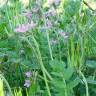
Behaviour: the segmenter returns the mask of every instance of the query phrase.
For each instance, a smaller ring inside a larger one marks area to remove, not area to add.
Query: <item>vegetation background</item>
[[[96,1],[94,0],[0,0],[0,96],[96,96]]]

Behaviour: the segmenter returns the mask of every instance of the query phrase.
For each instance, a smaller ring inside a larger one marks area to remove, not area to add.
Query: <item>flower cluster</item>
[[[29,19],[33,18],[32,17],[32,12],[30,10],[26,10],[20,15],[27,17]]]
[[[52,45],[56,45],[58,41],[53,39],[51,40],[50,41],[51,46]]]
[[[29,78],[31,77],[31,72],[29,71],[28,70],[25,74],[26,77]]]
[[[25,75],[27,78],[25,81],[24,86],[28,88],[29,86],[30,88],[31,82],[30,80],[31,74],[30,70],[29,72],[28,70],[25,74]]]
[[[59,35],[63,37],[65,39],[69,38],[67,37],[69,36],[65,33],[67,32],[59,31]]]
[[[47,28],[51,28],[52,27],[52,23],[51,20],[47,19],[45,22],[46,29]]]
[[[56,11],[53,7],[51,8],[46,12],[44,13],[46,14],[44,14],[46,18],[47,18],[51,17],[56,16]]]
[[[20,33],[24,33],[30,30],[31,29],[35,28],[36,26],[36,25],[32,20],[31,23],[23,24],[20,25],[16,27],[14,31]]]
[[[59,4],[61,0],[47,0],[48,4],[50,5],[54,3],[56,5],[58,5]]]
[[[36,13],[40,10],[39,7],[40,6],[35,6],[32,8],[32,12]]]
[[[28,86],[29,88],[31,84],[30,80],[25,80],[25,82],[24,86],[28,88]]]

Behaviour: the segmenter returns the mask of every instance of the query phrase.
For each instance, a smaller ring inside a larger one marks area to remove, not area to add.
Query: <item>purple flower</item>
[[[53,45],[57,44],[57,40],[53,40],[53,38],[50,42],[51,45]]]
[[[31,19],[32,15],[32,12],[29,10],[27,10],[23,13],[21,14],[29,19]]]
[[[46,22],[46,28],[51,28],[52,26],[52,22],[51,21],[47,19]]]
[[[37,6],[36,6],[31,10],[35,13],[37,13],[39,11],[39,7]]]
[[[55,5],[59,5],[61,1],[62,0],[54,0]]]
[[[25,80],[24,86],[28,88],[29,86],[30,88],[31,82],[30,84],[30,80]]]
[[[67,32],[64,32],[60,31],[59,34],[61,36],[65,39],[69,38],[67,37],[69,36],[65,33]]]
[[[34,24],[33,21],[30,22],[32,23],[22,24],[16,27],[14,31],[20,33],[24,33],[30,30],[31,29],[35,28],[36,26],[35,22]]]
[[[17,16],[13,16],[13,20],[14,18],[15,20],[19,17]]]
[[[51,16],[56,16],[56,10],[54,8],[50,8],[52,9],[49,9],[49,12]]]
[[[53,8],[51,8],[44,14],[46,18],[54,16],[56,16],[56,10]]]
[[[28,27],[29,25],[29,29],[32,29],[36,27],[36,25],[32,20],[31,23],[29,23]]]
[[[35,1],[36,5],[37,5],[41,6],[42,4],[42,0],[35,0],[36,2]]]
[[[17,32],[24,33],[28,31],[29,27],[29,25],[27,24],[20,24],[22,25],[17,26],[14,31]]]
[[[48,4],[50,5],[54,3],[54,0],[47,0]]]
[[[25,76],[29,78],[31,77],[31,72],[29,71],[25,73]]]
[[[59,4],[61,0],[47,0],[48,4],[50,5],[54,3],[54,4],[58,5]]]

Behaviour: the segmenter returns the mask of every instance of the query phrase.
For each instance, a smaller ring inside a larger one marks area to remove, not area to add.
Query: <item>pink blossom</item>
[[[36,26],[36,25],[32,20],[31,23],[23,24],[20,25],[16,27],[14,31],[20,33],[24,33],[30,30],[31,29],[35,28]]]
[[[17,32],[24,33],[28,31],[29,29],[29,25],[27,24],[23,24],[19,25],[18,27],[16,27],[14,31]]]

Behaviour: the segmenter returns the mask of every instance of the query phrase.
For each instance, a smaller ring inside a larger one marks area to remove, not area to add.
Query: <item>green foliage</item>
[[[14,96],[91,96],[89,95],[95,96],[96,94],[96,49],[96,27],[95,29],[96,23],[96,13],[90,6],[89,2],[82,0],[62,0],[59,2],[53,1],[48,5],[48,2],[46,3],[46,0],[29,0],[29,5],[24,5],[17,0],[10,0],[1,8],[0,6],[0,70],[3,75],[0,75],[0,96],[4,96],[4,92],[7,90],[9,92],[10,96],[14,94]],[[26,76],[26,72],[31,72],[31,77]],[[26,79],[28,84],[25,87]],[[45,7],[46,4],[49,6]]]
[[[75,76],[72,75],[76,72],[75,71],[74,69],[69,67],[67,68],[66,69],[66,64],[64,62],[56,60],[54,60],[50,62],[50,66],[52,67],[52,72],[51,73],[53,77],[53,79],[51,83],[52,83],[54,91],[57,92],[55,93],[57,94],[53,93],[57,96],[58,93],[58,96],[62,96],[64,93],[65,95],[64,96],[70,96],[68,95],[73,96],[72,94],[74,94],[73,88],[77,86],[80,82],[80,80],[78,76],[73,77]]]
[[[96,68],[96,61],[91,60],[87,60],[86,62],[86,66],[87,66],[94,69]]]

